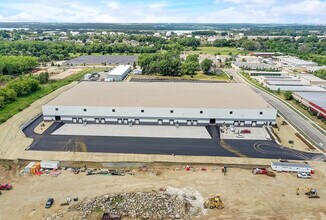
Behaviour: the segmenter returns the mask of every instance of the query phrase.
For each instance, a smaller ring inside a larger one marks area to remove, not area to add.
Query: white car
[[[306,179],[310,179],[313,177],[308,173],[300,172],[302,173],[298,173],[297,176],[299,178]]]

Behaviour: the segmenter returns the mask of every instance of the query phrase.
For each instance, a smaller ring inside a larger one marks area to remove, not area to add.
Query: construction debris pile
[[[191,196],[191,198],[184,194],[181,198],[176,194],[170,194],[166,192],[158,192],[136,192],[117,194],[109,194],[100,196],[86,201],[75,208],[75,210],[81,213],[82,218],[84,218],[93,212],[101,210],[106,213],[123,217],[128,217],[136,219],[183,219],[200,214],[200,208],[193,206],[190,200],[196,200],[196,197]]]

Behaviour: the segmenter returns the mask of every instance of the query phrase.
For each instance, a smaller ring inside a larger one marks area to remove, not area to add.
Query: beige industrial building
[[[144,124],[148,123],[172,125],[177,124],[184,125],[233,124],[237,126],[260,126],[266,124],[274,124],[276,120],[276,110],[245,84],[237,83],[171,83],[153,82],[149,83],[131,82],[93,82],[85,81],[80,83],[43,106],[43,114],[44,120],[51,121],[61,121],[73,123],[91,123]]]

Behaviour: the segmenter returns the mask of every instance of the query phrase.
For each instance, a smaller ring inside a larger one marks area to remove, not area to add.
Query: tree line
[[[179,51],[170,51],[163,53],[147,54],[143,54],[139,56],[138,60],[138,64],[140,65],[142,69],[144,74],[159,74],[163,76],[173,76],[192,75],[196,75],[197,71],[202,70],[204,74],[211,74],[213,67],[213,61],[208,59],[204,59],[199,65],[199,55],[188,55],[184,61],[181,60]]]
[[[41,73],[40,75],[36,76],[21,76],[15,79],[9,80],[4,87],[0,88],[0,108],[2,108],[6,105],[9,104],[17,99],[17,97],[21,97],[29,95],[41,89],[41,84],[47,83],[49,79],[49,77],[48,73]]]
[[[37,58],[28,56],[0,56],[0,74],[7,75],[13,75],[25,73],[34,69],[38,64]]]

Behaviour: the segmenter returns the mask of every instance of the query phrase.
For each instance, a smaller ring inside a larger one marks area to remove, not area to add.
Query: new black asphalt
[[[298,160],[310,160],[321,156],[321,154],[308,153],[290,149],[278,145],[273,141],[236,140],[224,140],[223,145],[220,141],[217,126],[207,126],[208,131],[213,139],[170,138],[134,137],[116,137],[88,136],[52,135],[50,134],[64,124],[55,122],[41,135],[35,133],[34,128],[42,121],[42,117],[39,117],[22,130],[26,136],[34,139],[34,141],[28,150],[41,151],[68,151],[79,152],[83,151],[92,152],[117,153],[144,154],[182,155],[203,156],[219,156],[234,157],[243,156],[255,158],[285,159]]]

